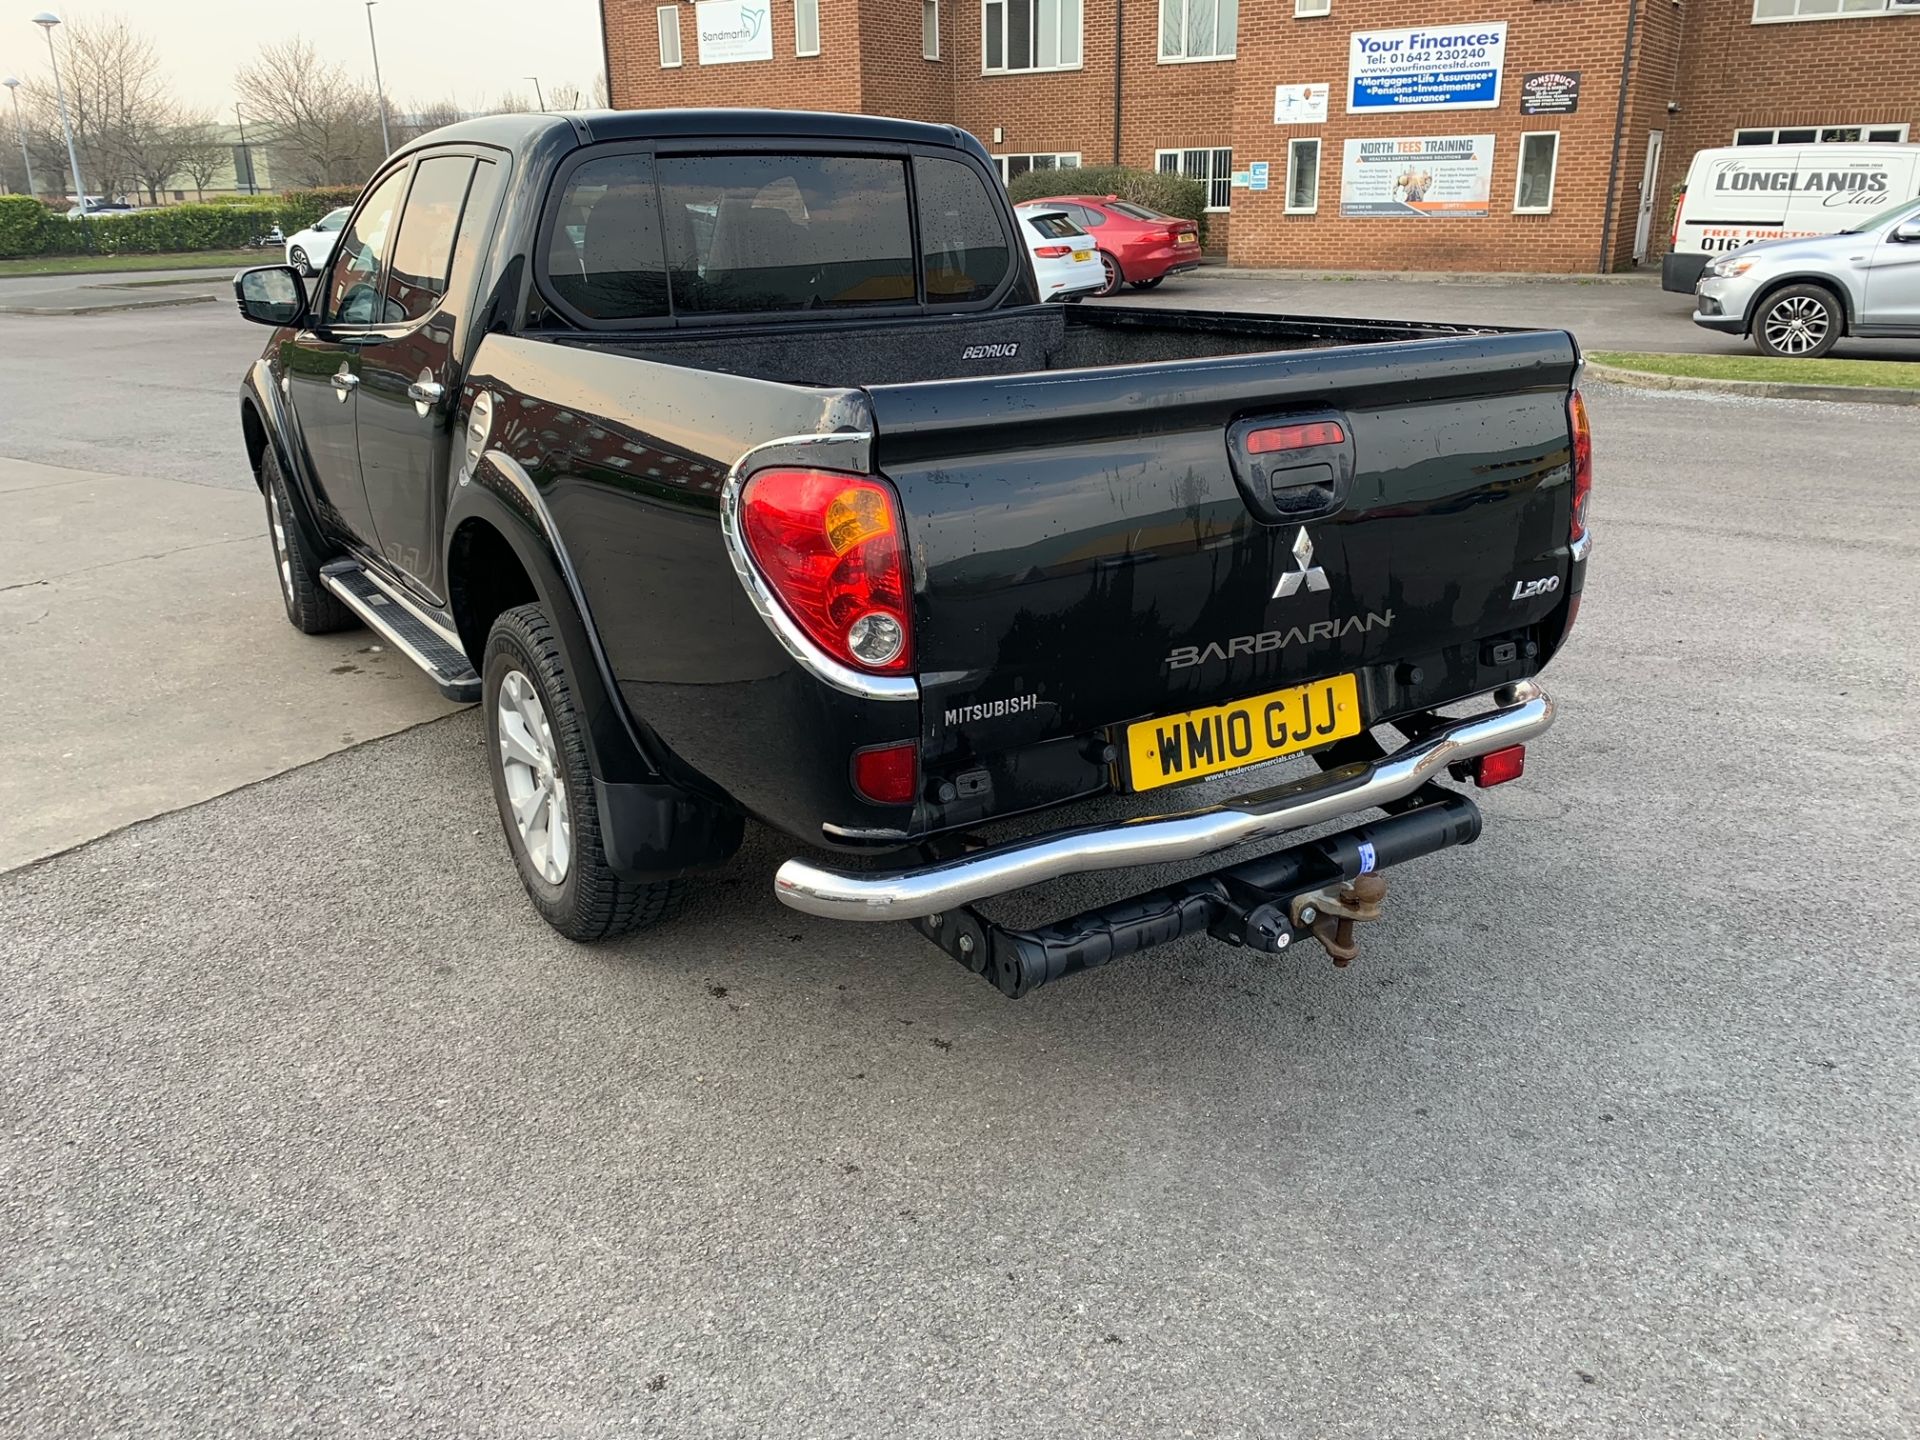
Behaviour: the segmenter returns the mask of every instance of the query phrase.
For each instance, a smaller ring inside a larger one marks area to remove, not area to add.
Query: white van
[[[1830,144],[1739,146],[1701,150],[1693,159],[1677,211],[1670,249],[1663,261],[1663,289],[1693,294],[1705,264],[1723,254],[1761,241],[1832,234],[1871,219],[1920,194],[1920,144]]]

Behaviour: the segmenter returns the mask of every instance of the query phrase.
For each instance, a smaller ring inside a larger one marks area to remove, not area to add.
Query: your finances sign
[[[1350,36],[1348,113],[1494,108],[1499,107],[1507,23],[1500,21],[1382,31],[1354,31]]]

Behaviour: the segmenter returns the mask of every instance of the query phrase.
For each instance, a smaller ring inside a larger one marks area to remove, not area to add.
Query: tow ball
[[[1355,924],[1376,922],[1382,919],[1382,906],[1388,888],[1386,878],[1378,873],[1361,874],[1348,884],[1306,892],[1296,896],[1290,901],[1290,914],[1295,927],[1307,929],[1328,954],[1336,968],[1345,968],[1359,953],[1354,931]]]

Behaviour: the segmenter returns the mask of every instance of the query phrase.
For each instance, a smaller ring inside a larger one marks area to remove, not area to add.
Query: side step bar
[[[1457,765],[1500,748],[1528,743],[1552,726],[1556,708],[1546,693],[1529,680],[1496,691],[1494,710],[1447,724],[1392,754],[1371,762],[1347,764],[1215,807],[1042,834],[944,861],[905,869],[857,871],[822,866],[796,857],[781,864],[775,876],[775,896],[788,907],[822,918],[869,922],[920,919],[1007,892],[1074,874],[1177,862],[1204,857],[1406,798]]]
[[[352,558],[343,558],[323,566],[320,573],[321,581],[369,627],[384,637],[429,676],[444,697],[461,704],[479,701],[482,683],[461,648],[457,636]]]

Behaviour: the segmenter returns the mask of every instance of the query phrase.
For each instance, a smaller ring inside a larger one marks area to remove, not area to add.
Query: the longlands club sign
[[[1755,165],[1740,161],[1720,162],[1712,177],[1712,189],[1722,193],[1772,193],[1820,196],[1824,205],[1842,206],[1883,204],[1890,192],[1890,176],[1887,170],[1866,162],[1835,168],[1801,168]]]

